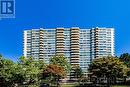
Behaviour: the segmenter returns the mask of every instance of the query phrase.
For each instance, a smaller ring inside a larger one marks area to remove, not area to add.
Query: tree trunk
[[[57,76],[57,87],[59,87],[59,76]]]
[[[114,78],[114,84],[116,84],[116,75]]]
[[[126,77],[124,77],[124,84],[126,84]]]
[[[111,86],[110,85],[110,79],[111,78],[107,77],[107,87]]]

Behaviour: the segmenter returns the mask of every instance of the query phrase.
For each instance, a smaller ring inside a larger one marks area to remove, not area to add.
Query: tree
[[[119,58],[111,57],[106,57],[102,58],[94,59],[92,63],[89,67],[90,74],[91,73],[93,74],[91,75],[95,77],[99,79],[95,82],[99,81],[100,83],[100,78],[104,78],[105,79],[106,77],[107,80],[108,86],[111,82],[116,83],[116,78],[119,77],[117,78],[122,78],[127,75],[128,69],[126,65],[123,65],[125,64],[118,59]]]
[[[20,71],[16,73],[20,75],[16,75],[18,76],[21,76],[22,77],[24,81],[22,81],[22,84],[31,85],[37,85],[37,87],[40,83],[40,78],[41,80],[40,76],[44,66],[45,66],[44,62],[42,61],[34,61],[32,57],[28,58],[28,59],[22,56],[22,58],[21,56],[18,62],[18,65],[16,65],[20,68],[17,70],[21,70]]]
[[[19,61],[15,63],[12,61],[8,59],[6,59],[1,56],[0,57],[0,87],[13,87],[17,85],[17,87],[23,87],[23,85],[29,86],[28,87],[32,85],[37,86],[39,86],[41,81],[41,75],[43,74],[41,74],[45,66],[45,63],[42,61],[34,61],[32,57],[28,58],[23,57],[23,56],[19,58]]]
[[[70,71],[70,65],[67,60],[67,58],[62,55],[56,55],[50,59],[50,64],[57,65],[64,67],[65,71],[68,72]]]
[[[81,70],[80,66],[74,66],[72,70],[72,76],[75,76],[73,78],[79,82],[79,83],[84,79],[84,75],[82,69]]]
[[[15,72],[14,63],[13,61],[6,59],[4,59],[1,55],[0,60],[0,86],[3,87],[12,87],[13,85],[13,77],[15,77],[11,74]]]
[[[54,65],[50,64],[50,66],[49,64],[43,72],[43,79],[48,80],[50,80],[47,82],[52,83],[52,81],[55,81],[58,87],[59,79],[60,79],[65,77],[66,75],[65,71],[63,67],[58,65]]]
[[[80,66],[75,66],[73,69],[74,73],[73,71],[73,76],[78,79],[82,77],[83,75],[82,68],[81,70]]]
[[[119,58],[122,62],[124,62],[130,69],[130,54],[129,53],[126,53],[122,54]]]
[[[0,53],[0,58],[1,60],[2,56]]]

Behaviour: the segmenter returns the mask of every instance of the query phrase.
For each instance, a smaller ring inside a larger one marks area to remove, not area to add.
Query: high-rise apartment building
[[[47,29],[39,29],[25,30],[24,33],[24,56],[26,57],[30,57],[31,55],[34,59],[39,60],[37,59],[43,60],[47,63],[49,63],[49,58],[50,58],[56,54],[64,55],[72,66],[79,65],[82,69],[84,73],[87,73],[87,70],[89,65],[94,58],[99,58],[107,56],[114,56],[114,29],[112,28],[99,28],[85,29],[81,29],[77,27],[72,27],[74,28],[65,28]]]
[[[31,56],[35,59],[43,59],[43,46],[44,46],[43,42],[43,38],[44,34],[43,36],[43,30],[30,30],[32,31],[28,30],[26,31],[24,31],[24,56],[27,57],[31,57]]]

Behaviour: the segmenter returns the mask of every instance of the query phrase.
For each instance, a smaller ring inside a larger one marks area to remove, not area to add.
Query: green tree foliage
[[[2,56],[0,53],[0,58],[1,60]]]
[[[33,85],[34,87],[38,87],[42,82],[41,83],[42,79],[43,71],[46,71],[43,73],[47,75],[47,73],[50,75],[46,77],[53,77],[53,80],[57,81],[61,78],[63,78],[66,74],[66,70],[69,70],[69,66],[70,67],[68,62],[67,61],[65,57],[61,56],[55,56],[51,59],[50,63],[51,63],[50,65],[46,66],[44,62],[39,60],[40,61],[33,60],[33,58],[32,57],[28,58],[23,57],[25,56],[20,57],[18,61],[16,62],[14,62],[10,60],[3,58],[1,54],[0,57],[0,86],[3,87],[12,87],[16,86],[17,87],[21,87],[25,86],[30,87]]]
[[[81,68],[79,67],[81,66],[74,66],[72,70],[73,72],[72,71],[72,76],[75,76],[73,78],[79,82],[80,85],[80,81],[81,82],[86,79]]]
[[[122,62],[124,62],[130,69],[130,54],[129,53],[126,53],[122,54],[119,58]]]
[[[111,57],[106,57],[102,58],[94,59],[92,63],[89,68],[89,71],[93,74],[91,75],[99,79],[101,78],[105,78],[103,79],[107,78],[107,82],[108,84],[112,82],[115,83],[116,81],[117,76],[118,78],[122,78],[127,75],[128,69],[126,65],[123,65],[125,64],[118,59],[119,58]],[[99,81],[100,83],[100,80]]]
[[[26,85],[27,87],[32,85],[37,86],[40,84],[41,76],[40,77],[42,70],[43,72],[43,68],[45,65],[43,61],[34,61],[31,57],[29,58],[28,59],[22,56],[23,57],[20,57],[19,61],[15,63],[12,61],[4,58],[3,59],[1,55],[0,60],[0,87],[14,87],[16,85],[18,87],[23,87],[23,85]]]
[[[22,74],[24,76],[22,78],[24,79],[23,83],[24,82],[23,84],[30,85],[39,85],[40,83],[40,76],[44,66],[45,66],[43,61],[34,61],[32,57],[31,57],[27,59],[25,57],[21,57],[18,63],[19,69],[22,71],[18,74]]]
[[[50,59],[50,64],[57,65],[64,67],[65,71],[68,72],[70,71],[70,65],[67,60],[67,58],[61,55],[56,55]]]
[[[74,76],[78,79],[82,77],[83,76],[83,72],[81,68],[79,67],[81,66],[75,66],[73,69],[74,73],[73,71],[73,76]]]
[[[3,59],[1,55],[0,62],[0,86],[3,87],[12,87],[13,83],[13,77],[14,77],[12,73],[16,72],[15,71],[14,65],[13,61],[7,59]]]

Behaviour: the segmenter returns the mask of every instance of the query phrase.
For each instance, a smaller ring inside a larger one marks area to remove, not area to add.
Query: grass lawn
[[[114,87],[130,87],[130,86],[111,86]]]
[[[78,85],[74,84],[61,84],[61,87],[76,87]]]
[[[63,84],[65,85],[61,85],[61,87],[76,87],[76,85],[72,84]],[[114,87],[130,87],[130,86],[111,86]]]
[[[61,87],[75,87],[79,84],[61,84]],[[130,86],[117,85],[113,86],[110,87],[130,87]]]
[[[62,84],[61,87],[76,87],[76,85],[72,84]],[[130,86],[110,86],[113,87],[130,87]]]

